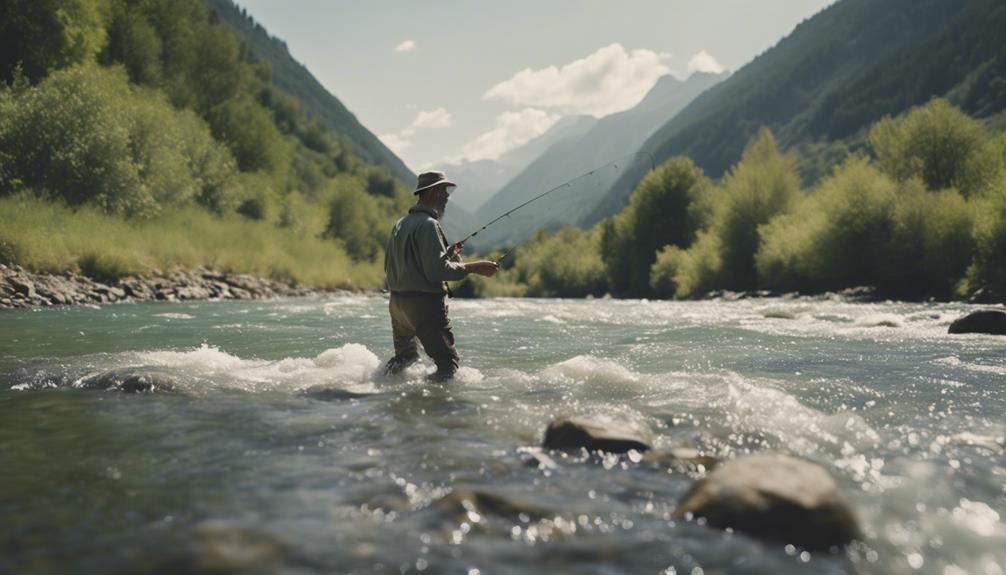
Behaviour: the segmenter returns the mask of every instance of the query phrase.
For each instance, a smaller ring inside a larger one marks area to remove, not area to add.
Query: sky
[[[465,160],[493,159],[539,135],[564,116],[587,114],[599,117],[633,107],[663,74],[684,78],[694,71],[735,71],[790,33],[794,27],[834,1],[824,0],[237,0],[270,34],[287,42],[290,53],[414,171],[442,167]]]

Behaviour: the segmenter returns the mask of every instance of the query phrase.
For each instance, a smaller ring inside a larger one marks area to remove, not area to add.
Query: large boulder
[[[973,333],[981,333],[999,335],[1006,335],[1006,311],[1002,310],[981,310],[967,315],[954,321],[950,326],[948,332],[952,334]]]
[[[829,472],[818,464],[782,454],[764,453],[737,458],[719,466],[705,478],[698,481],[679,503],[675,513],[677,518],[704,518],[708,525],[719,528],[731,528],[754,535],[797,545],[812,550],[819,550],[846,543],[856,538],[859,532],[855,518]]]
[[[650,443],[643,433],[625,426],[578,417],[564,417],[551,422],[546,430],[543,444],[543,448],[570,451],[574,451],[582,448],[591,451],[602,451],[614,453],[625,453],[631,450],[645,452],[651,448]]]

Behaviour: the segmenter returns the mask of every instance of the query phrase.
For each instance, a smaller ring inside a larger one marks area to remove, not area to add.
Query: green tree
[[[893,236],[893,216],[899,191],[897,183],[870,165],[868,157],[854,156],[839,166],[791,213],[775,217],[761,229],[761,244],[756,256],[756,267],[763,284],[775,289],[817,291],[864,285],[874,285],[889,263],[886,249]]]
[[[1006,167],[1001,143],[991,140],[984,126],[944,100],[935,99],[928,104],[915,108],[899,118],[886,118],[876,123],[870,130],[869,141],[883,170],[900,182],[919,177],[929,190],[957,189],[966,196],[983,192]]]
[[[541,297],[583,297],[589,295],[601,295],[606,287],[604,265],[600,256],[600,229],[584,230],[568,227],[560,230],[553,236],[544,229],[539,230],[521,250],[520,255],[515,264],[519,281],[527,285],[527,295]]]
[[[110,8],[108,0],[5,0],[0,6],[0,71],[7,82],[13,78],[14,69],[19,65],[29,80],[36,81],[45,76],[50,71],[93,60],[106,42],[106,21]]]
[[[699,220],[703,214],[693,207],[700,205],[698,199],[710,193],[712,186],[699,169],[688,158],[673,158],[648,174],[630,197],[628,204],[601,233],[602,254],[612,292],[646,295],[650,288],[649,274],[658,250],[667,245],[686,246],[693,241],[696,231],[704,222]]]
[[[763,128],[758,137],[746,149],[740,162],[734,166],[725,178],[709,231],[720,239],[720,258],[722,262],[722,287],[733,289],[752,289],[758,285],[754,259],[759,243],[759,227],[767,223],[773,216],[791,211],[800,197],[799,181],[793,159],[780,154],[770,130]]]

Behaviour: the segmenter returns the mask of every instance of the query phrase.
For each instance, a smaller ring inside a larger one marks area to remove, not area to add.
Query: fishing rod
[[[627,158],[633,158],[637,156],[648,156],[650,159],[650,169],[654,170],[653,154],[644,149],[628,154],[592,170],[581,174],[537,195],[523,203],[505,212],[466,236],[455,245],[465,245],[469,240],[478,235],[488,227],[527,205],[537,201],[551,193],[567,187],[577,180],[592,176],[598,171],[613,165],[617,171],[619,167],[619,162]],[[513,251],[517,246],[512,246],[496,259],[497,264]]]

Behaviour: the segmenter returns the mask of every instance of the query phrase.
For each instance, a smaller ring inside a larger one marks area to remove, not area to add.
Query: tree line
[[[624,210],[587,231],[569,228],[553,233],[542,230],[526,245],[521,247],[500,277],[506,286],[476,280],[471,289],[477,293],[572,297],[606,294],[629,297],[693,298],[715,290],[758,290],[817,292],[869,285],[885,296],[911,299],[963,297],[980,289],[1006,294],[1006,135],[993,132],[946,101],[937,98],[898,117],[882,119],[869,128],[867,151],[850,156],[810,189],[802,188],[795,155],[781,153],[770,130],[764,129],[748,145],[742,157],[719,182],[712,182],[688,157],[673,158],[648,174],[632,194]]]

